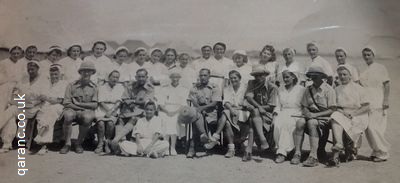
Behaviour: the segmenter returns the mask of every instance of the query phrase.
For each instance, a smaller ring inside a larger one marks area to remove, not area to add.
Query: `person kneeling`
[[[169,143],[162,139],[161,130],[162,126],[161,119],[157,116],[155,116],[156,110],[156,104],[153,102],[148,102],[145,106],[145,118],[139,118],[133,130],[132,137],[136,138],[134,142],[127,140],[125,140],[119,143],[119,146],[121,150],[123,155],[130,156],[130,155],[141,156],[145,155],[148,157],[154,158],[163,157],[169,148]]]

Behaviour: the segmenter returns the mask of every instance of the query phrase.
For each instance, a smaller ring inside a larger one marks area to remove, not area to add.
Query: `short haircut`
[[[214,44],[213,49],[215,52],[216,46],[218,46],[219,45],[223,47],[225,51],[226,49],[226,44],[225,44],[221,42],[218,42]]]
[[[26,51],[30,49],[36,49],[37,50],[38,49],[37,46],[33,45],[28,46],[25,50]]]
[[[142,68],[141,68],[136,71],[136,75],[140,72],[145,72],[147,77],[148,73],[148,71],[146,69]]]
[[[93,52],[95,47],[98,43],[99,44],[103,45],[105,49],[103,50],[107,50],[107,46],[105,42],[101,41],[97,41],[93,44],[92,49]]]
[[[200,68],[199,74],[203,71],[207,71],[207,72],[210,76],[211,72],[210,69],[206,68],[202,68],[201,70]]]
[[[118,73],[120,76],[120,72],[118,70],[114,70],[110,72],[108,76],[109,79],[113,73]]]
[[[208,48],[212,49],[213,48],[209,45],[205,45],[201,47],[201,51],[203,51],[203,49]]]

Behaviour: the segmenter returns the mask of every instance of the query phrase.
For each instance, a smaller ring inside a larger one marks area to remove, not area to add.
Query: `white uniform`
[[[10,148],[13,140],[16,134],[17,128],[17,126],[15,122],[16,121],[17,113],[17,107],[13,105],[10,105],[10,100],[12,100],[13,96],[13,91],[15,84],[16,83],[10,82],[6,82],[8,83],[4,83],[0,84],[0,117],[1,115],[0,122],[0,136],[3,142],[3,148]],[[1,77],[4,74],[0,74]]]
[[[92,55],[87,57],[86,58],[85,56],[84,61],[90,61],[93,63],[94,63],[96,69],[96,73],[91,79],[95,84],[99,83],[99,81],[108,79],[108,75],[112,70],[113,66],[112,62],[107,56],[103,55],[100,57],[96,57]]]
[[[15,83],[20,81],[21,79],[27,75],[27,62],[25,62],[22,60],[21,59],[16,62],[12,61],[11,59],[7,58],[7,59],[0,61],[0,67],[3,68],[4,68],[5,74],[6,79],[7,77],[7,81],[15,82]]]
[[[103,103],[110,109],[119,101],[120,101],[125,90],[124,86],[121,84],[116,84],[112,89],[108,83],[104,83],[106,84],[100,86],[98,89],[98,101],[99,103]],[[116,119],[109,118],[105,118],[106,110],[100,104],[97,109],[95,111],[95,115],[97,120],[110,121],[116,122]]]
[[[79,75],[78,70],[83,61],[82,59],[78,58],[75,60],[74,60],[70,57],[66,57],[62,59],[57,63],[60,64],[62,67],[62,71],[60,72],[64,75],[63,80],[65,80],[69,82],[72,82],[78,80],[80,77],[80,73]]]
[[[325,74],[329,76],[333,76],[334,74],[333,69],[332,71],[332,67],[329,62],[320,56],[317,56],[317,57],[313,59],[309,67],[308,68],[314,67],[318,67],[322,68]]]

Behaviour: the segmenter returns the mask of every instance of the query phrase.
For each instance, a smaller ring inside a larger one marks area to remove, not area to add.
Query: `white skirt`
[[[338,112],[334,112],[333,114],[332,112],[331,118],[341,125],[345,131],[352,140],[354,142],[356,142],[362,133],[367,129],[368,125],[368,114],[366,113],[361,115],[355,116],[354,115],[352,119],[347,118],[343,113]]]

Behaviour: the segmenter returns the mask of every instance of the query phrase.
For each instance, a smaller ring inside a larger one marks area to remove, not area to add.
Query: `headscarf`
[[[346,49],[342,47],[338,47],[337,49],[336,47],[335,53],[340,51],[344,52],[345,56],[347,56],[347,50]]]
[[[366,46],[365,49],[364,47],[362,51],[366,50],[370,50],[375,57],[375,52],[376,54],[374,47],[370,46]]]

